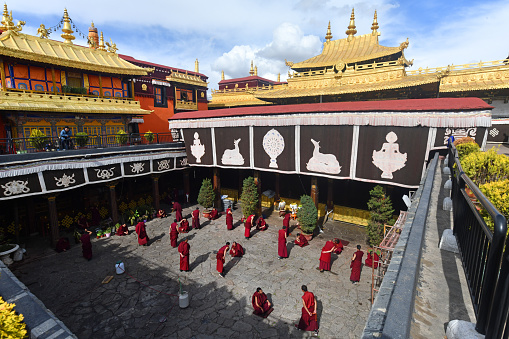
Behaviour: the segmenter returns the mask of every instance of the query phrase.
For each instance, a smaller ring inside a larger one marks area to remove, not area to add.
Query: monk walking
[[[314,331],[316,336],[318,335],[317,310],[317,304],[316,299],[313,293],[309,292],[306,285],[302,285],[301,289],[305,293],[302,297],[303,305],[302,310],[302,314],[299,323],[294,325],[299,329],[305,331]]]
[[[287,231],[283,228],[278,231],[278,259],[288,258],[286,257],[288,257],[286,241],[287,236],[286,232]]]
[[[291,214],[290,213],[286,213],[283,220],[283,228],[286,228],[287,237],[289,235],[290,221]]]
[[[325,271],[330,271],[331,269],[331,255],[336,249],[337,242],[336,244],[335,242],[339,240],[334,239],[336,240],[332,241],[327,241],[325,245],[322,249],[321,254],[319,261],[319,269],[322,274]]]
[[[227,244],[220,248],[216,256],[217,261],[216,268],[220,276],[224,278],[225,277],[225,273],[224,275],[223,271],[225,261],[226,253],[228,252],[230,243],[228,242],[225,243]]]
[[[226,222],[227,230],[233,230],[233,216],[231,208],[228,208],[226,212]]]
[[[230,254],[231,257],[241,257],[244,255],[244,251],[243,247],[239,244],[235,242],[233,242],[231,247]]]
[[[245,227],[245,238],[248,239],[249,239],[251,235],[250,236],[250,231],[252,227],[252,225],[255,215],[249,215],[246,220],[244,225]]]
[[[254,309],[254,314],[259,316],[263,318],[267,318],[269,314],[273,311],[273,308],[270,302],[267,298],[267,297],[263,291],[259,286],[254,294],[253,293],[252,300],[252,305]]]
[[[184,239],[179,245],[178,247],[178,251],[180,256],[180,271],[189,271],[189,254],[190,246],[188,243],[188,239]]]
[[[307,240],[301,233],[297,233],[297,235],[296,239],[294,243],[299,246],[302,247],[304,247],[308,245],[309,244]]]
[[[177,241],[179,232],[178,229],[177,219],[174,219],[174,221],[170,226],[169,233],[170,237],[171,245],[173,248],[177,247]]]
[[[90,235],[92,232],[87,229],[85,229],[83,234],[81,235],[80,240],[82,244],[82,249],[83,257],[89,261],[91,260],[92,256],[92,246],[90,240]]]
[[[350,279],[354,285],[360,281],[360,277],[362,264],[362,258],[364,253],[365,252],[361,251],[361,246],[357,244],[357,250],[353,255],[351,262],[350,269],[351,267],[351,274]]]
[[[182,207],[178,201],[175,201],[173,204],[173,208],[175,212],[175,218],[180,222],[182,218]]]
[[[192,213],[192,227],[195,229],[200,229],[200,212],[198,206]]]
[[[147,246],[149,239],[149,237],[147,236],[145,224],[143,221],[140,221],[136,226],[135,230],[138,235],[138,241],[139,245],[146,246]]]

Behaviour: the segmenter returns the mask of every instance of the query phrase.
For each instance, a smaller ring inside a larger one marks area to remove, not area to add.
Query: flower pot
[[[210,211],[204,210],[203,213],[203,217],[205,218],[209,218],[210,216]]]
[[[106,233],[105,235],[107,238],[111,236],[111,233]]]
[[[0,258],[3,262],[7,266],[13,263],[13,261],[10,257],[10,254],[14,252],[19,249],[19,245],[15,244],[7,244],[11,246],[11,248],[2,252],[0,252]]]

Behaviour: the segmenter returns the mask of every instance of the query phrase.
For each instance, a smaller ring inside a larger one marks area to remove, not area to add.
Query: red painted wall
[[[168,100],[168,108],[160,107],[154,107],[154,100],[153,96],[147,97],[136,96],[135,99],[140,101],[140,105],[142,109],[153,110],[154,112],[148,115],[143,115],[144,123],[139,125],[139,132],[144,133],[150,130],[155,133],[169,133],[169,128],[168,119],[174,115],[173,106],[173,100]]]
[[[208,110],[208,103],[206,102],[198,102],[197,105],[199,111],[204,110]]]

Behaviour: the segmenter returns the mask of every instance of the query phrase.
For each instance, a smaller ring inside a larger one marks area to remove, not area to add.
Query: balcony
[[[178,110],[198,110],[198,106],[196,102],[189,101],[177,100],[175,103],[175,109]]]

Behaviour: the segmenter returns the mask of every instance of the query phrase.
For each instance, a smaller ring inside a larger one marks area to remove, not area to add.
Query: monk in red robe
[[[233,216],[231,208],[228,208],[226,212],[226,222],[227,230],[233,230]]]
[[[199,208],[196,208],[192,213],[192,227],[195,229],[200,229],[200,213]]]
[[[224,276],[223,270],[225,261],[226,253],[228,252],[230,243],[228,242],[225,243],[227,244],[220,248],[216,256],[217,261],[216,268],[220,276],[224,278],[225,274]]]
[[[341,254],[343,250],[344,247],[340,239],[339,238],[335,238],[334,241],[336,245],[336,250],[335,248],[334,253],[339,254]]]
[[[244,255],[244,251],[243,247],[239,244],[235,242],[233,242],[231,247],[230,254],[231,257],[241,257]]]
[[[264,220],[263,216],[261,216],[257,219],[256,224],[256,229],[260,230],[261,231],[265,231],[268,227],[265,220]]]
[[[372,249],[368,249],[367,253],[367,257],[365,261],[365,266],[370,267],[374,267],[372,268],[376,269],[378,268],[379,258],[378,253],[376,252]]]
[[[245,221],[244,228],[245,226],[245,238],[248,239],[249,239],[251,235],[250,236],[250,231],[252,227],[253,222],[255,215],[249,215]]]
[[[288,257],[286,241],[287,236],[285,228],[283,228],[278,231],[278,253],[279,259],[287,258]]]
[[[82,244],[82,249],[83,257],[88,260],[90,261],[92,257],[92,246],[90,240],[90,235],[92,232],[86,229],[85,229],[83,234],[81,235],[80,240]]]
[[[89,228],[89,224],[87,219],[86,216],[83,216],[79,218],[78,222],[78,226],[82,229],[87,229]]]
[[[299,246],[302,247],[304,247],[308,245],[309,244],[307,240],[301,233],[297,233],[297,235],[296,239],[294,243]]]
[[[364,253],[365,252],[361,251],[361,246],[357,244],[357,251],[353,254],[350,267],[351,269],[351,274],[350,279],[354,284],[359,282],[360,281],[360,277],[362,265],[362,258]]]
[[[287,229],[286,230],[287,236],[289,235],[290,221],[291,215],[290,213],[286,213],[283,220],[283,228]]]
[[[187,219],[182,219],[179,224],[180,224],[179,228],[178,229],[179,233],[188,233],[190,231],[189,222],[188,223]]]
[[[167,215],[165,211],[161,209],[157,212],[157,213],[156,217],[159,218],[163,218],[167,217]]]
[[[188,243],[188,239],[184,239],[179,245],[178,247],[178,251],[180,256],[180,271],[189,271],[189,254],[190,246]]]
[[[129,232],[128,228],[126,224],[121,224],[116,233],[117,237],[118,236],[128,235],[129,233]]]
[[[175,201],[173,204],[173,208],[175,212],[175,217],[179,223],[182,219],[182,207],[178,201]]]
[[[299,329],[305,331],[315,331],[316,336],[318,334],[317,311],[317,304],[316,299],[313,293],[309,292],[306,285],[302,285],[302,291],[305,293],[302,297],[303,305],[302,310],[302,314],[299,323],[294,325]]]
[[[321,252],[319,267],[321,274],[325,271],[330,271],[331,269],[331,253],[335,251],[336,249],[336,244],[335,242],[340,240],[333,239],[335,240],[333,241],[327,241]]]
[[[91,225],[92,226],[99,226],[101,219],[101,217],[98,208],[95,206],[94,205],[91,209],[92,220]]]
[[[267,298],[267,297],[260,287],[259,286],[254,294],[253,293],[252,300],[252,305],[254,309],[254,314],[259,316],[263,318],[266,318],[273,310],[272,306],[270,302]]]
[[[66,237],[61,237],[58,241],[55,249],[57,253],[65,252],[70,249],[70,243],[68,238]]]
[[[209,220],[214,220],[218,218],[219,216],[218,217],[218,212],[216,208],[213,208],[209,215]]]
[[[138,241],[139,245],[147,246],[149,239],[149,237],[147,236],[145,224],[144,222],[139,222],[136,226],[135,230],[138,235]]]
[[[171,245],[173,248],[177,247],[177,241],[179,232],[178,228],[177,219],[174,219],[174,221],[170,226],[169,232]]]

